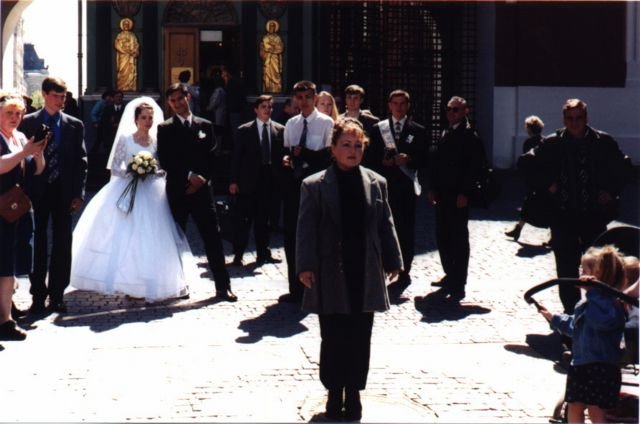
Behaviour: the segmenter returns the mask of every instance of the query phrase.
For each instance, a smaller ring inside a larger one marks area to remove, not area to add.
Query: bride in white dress
[[[78,289],[88,290],[109,294],[120,293],[153,301],[182,296],[188,294],[188,281],[197,277],[197,265],[192,255],[185,235],[175,222],[170,211],[165,190],[165,179],[161,172],[139,180],[132,210],[127,213],[130,194],[122,202],[121,195],[133,178],[126,173],[127,166],[133,155],[143,151],[151,152],[157,158],[156,145],[157,123],[163,122],[163,112],[152,98],[140,97],[128,103],[124,111],[107,166],[111,171],[111,180],[93,198],[85,208],[73,232],[72,264],[70,285]]]

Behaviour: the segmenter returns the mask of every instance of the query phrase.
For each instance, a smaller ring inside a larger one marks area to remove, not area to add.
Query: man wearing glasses
[[[435,207],[436,229],[436,240],[445,277],[431,285],[441,287],[436,298],[450,305],[457,305],[465,296],[470,251],[468,225],[469,213],[469,195],[485,161],[485,155],[483,143],[477,132],[471,125],[468,119],[469,108],[465,99],[454,95],[449,101],[446,108],[446,117],[449,125],[438,141],[432,144],[429,150],[429,180],[428,201]]]

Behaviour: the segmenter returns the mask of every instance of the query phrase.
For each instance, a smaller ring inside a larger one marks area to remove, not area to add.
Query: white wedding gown
[[[89,290],[107,294],[119,293],[154,301],[180,296],[187,293],[189,281],[197,277],[197,266],[184,234],[172,217],[165,191],[165,179],[161,176],[154,175],[138,182],[133,210],[128,215],[119,198],[132,178],[125,173],[126,165],[136,153],[145,150],[156,155],[156,144],[144,147],[135,143],[132,135],[126,135],[118,141],[113,159],[111,180],[96,194],[83,211],[73,233],[72,264],[70,285],[78,289]]]

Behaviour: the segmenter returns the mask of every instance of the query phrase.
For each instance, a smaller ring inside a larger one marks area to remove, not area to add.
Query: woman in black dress
[[[24,134],[16,130],[22,119],[25,110],[25,106],[20,96],[0,93],[0,194],[5,193],[18,183],[29,193],[29,187],[28,180],[30,176],[41,173],[44,169],[45,164],[43,151],[46,145],[46,139],[36,143],[34,138],[27,140]],[[13,293],[16,286],[16,276],[29,274],[32,270],[33,252],[32,246],[33,230],[32,210],[12,223],[0,217],[0,340],[23,340],[27,337],[25,331],[17,326],[11,315]]]
[[[532,115],[525,119],[525,128],[529,137],[524,141],[522,153],[523,154],[536,147],[540,144],[543,138],[541,134],[544,127],[544,123],[538,116]],[[504,233],[507,237],[512,237],[516,242],[519,238],[526,221],[526,202],[524,202],[521,208],[520,219],[512,229]],[[532,195],[529,192],[527,196]]]

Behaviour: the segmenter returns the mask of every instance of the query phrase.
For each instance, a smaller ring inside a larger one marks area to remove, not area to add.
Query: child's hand
[[[540,314],[549,322],[551,321],[553,314],[546,309],[546,307],[545,307],[540,304],[536,304],[537,309]]]
[[[582,282],[596,281],[597,279],[592,275],[581,275],[578,279]],[[581,284],[576,287],[587,290],[591,288],[591,286],[583,285]]]

